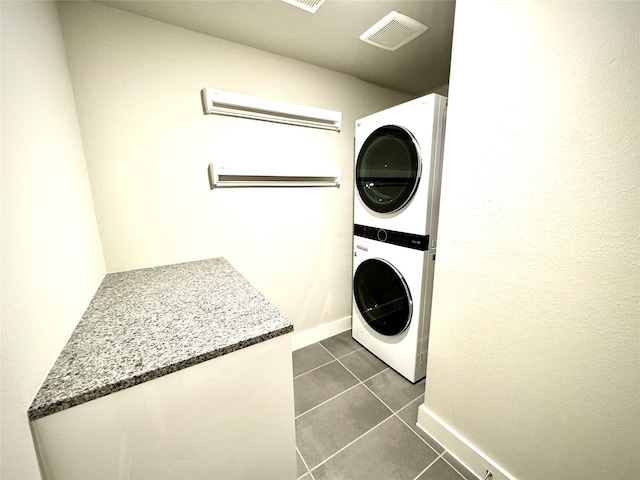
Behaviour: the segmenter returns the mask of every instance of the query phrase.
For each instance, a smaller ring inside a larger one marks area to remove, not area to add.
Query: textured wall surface
[[[26,414],[29,404],[104,276],[105,268],[72,90],[57,13],[53,2],[3,2],[1,6],[2,86],[2,315],[2,412],[1,416],[2,448],[0,477],[7,480],[40,478]]]
[[[491,0],[457,2],[436,271],[425,407],[518,478],[545,479],[634,478],[640,470],[639,354],[640,186],[640,50],[639,43],[640,2],[518,2]]]

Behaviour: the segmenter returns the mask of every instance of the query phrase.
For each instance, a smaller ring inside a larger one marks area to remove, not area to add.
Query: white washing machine
[[[356,121],[355,138],[356,150],[354,208],[354,224],[368,226],[429,237],[430,243],[428,248],[434,248],[437,230],[447,98],[436,94],[430,94],[368,116]]]
[[[415,382],[426,376],[426,367],[434,270],[447,99],[437,94],[431,94],[359,119],[356,123],[356,148],[354,210],[354,247],[352,337],[410,381]]]
[[[435,252],[417,248],[412,242],[415,235],[390,232],[385,232],[384,242],[379,240],[380,228],[357,226],[354,233],[353,299],[352,337],[399,373],[412,382],[417,382],[426,375],[426,366],[435,257]]]

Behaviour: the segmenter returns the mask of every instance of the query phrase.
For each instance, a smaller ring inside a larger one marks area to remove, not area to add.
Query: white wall
[[[407,99],[405,95],[381,89],[345,76],[131,15],[101,5],[79,4],[63,6],[61,13],[52,2],[2,2],[2,429],[1,478],[38,478],[39,474],[26,416],[29,404],[106,272],[222,255],[230,259],[304,330],[349,316],[351,219],[350,205],[353,122],[358,117]],[[198,91],[205,85],[344,111],[344,128],[341,134],[202,116]],[[244,159],[252,157],[260,161],[325,162],[343,167],[343,188],[337,189],[209,191],[206,164],[219,158]],[[63,15],[66,37],[64,46],[58,14]],[[71,52],[71,79],[64,47]],[[75,99],[80,115],[84,145],[79,127]],[[294,141],[280,151],[280,143]]]
[[[459,0],[456,10],[438,249],[426,390],[425,409],[516,477],[524,479],[636,479],[640,468],[639,355],[640,187],[640,49],[639,44],[640,2],[539,2],[503,0]]]
[[[294,323],[297,333],[350,316],[352,219],[353,143],[355,119],[409,98],[405,95],[382,89],[341,74],[89,2],[61,3],[60,13],[108,272],[220,256],[226,257]],[[203,114],[199,93],[204,86],[313,106],[343,111],[343,130],[339,133]],[[289,164],[327,164],[342,167],[342,187],[336,188],[273,189],[210,189],[206,170],[211,161],[231,165],[251,161],[266,165]]]
[[[56,9],[52,2],[3,2],[1,6],[2,88],[2,332],[1,351],[2,385],[1,420],[2,444],[0,476],[4,479],[33,479],[40,477],[26,415],[30,402],[104,276],[105,270],[73,96]]]

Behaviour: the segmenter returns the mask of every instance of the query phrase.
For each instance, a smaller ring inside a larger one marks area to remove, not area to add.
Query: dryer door
[[[411,133],[399,126],[388,125],[376,129],[364,142],[358,154],[356,166],[356,187],[363,202],[373,211],[381,213],[389,213],[399,210],[410,201],[417,188],[420,179],[421,167],[421,159],[418,145]]]
[[[412,301],[410,292],[406,282],[398,270],[389,263],[381,259],[372,258],[364,261],[357,267],[354,276],[354,294],[356,305],[363,318],[373,330],[381,334],[389,336],[401,333],[408,327],[412,314]]]

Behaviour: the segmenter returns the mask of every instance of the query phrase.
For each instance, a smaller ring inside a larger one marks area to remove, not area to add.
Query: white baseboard
[[[292,350],[294,351],[322,340],[347,330],[351,329],[351,315],[320,326],[307,330],[299,332],[294,331],[292,338]]]
[[[438,417],[423,404],[419,406],[417,425],[440,444],[454,457],[467,468],[481,479],[485,477],[487,470],[492,473],[491,480],[516,480],[514,476],[509,473],[470,442]]]

